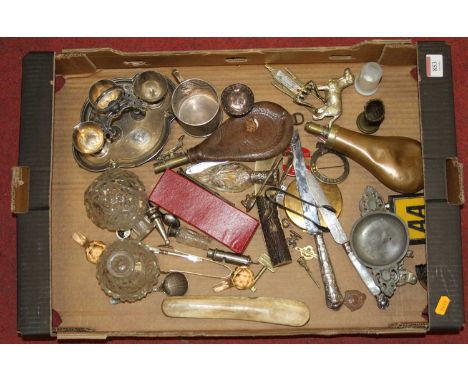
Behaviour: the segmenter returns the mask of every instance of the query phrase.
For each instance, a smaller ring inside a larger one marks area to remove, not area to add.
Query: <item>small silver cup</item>
[[[150,104],[154,104],[157,103],[163,99],[167,93],[168,89],[168,81],[165,76],[157,72],[153,71],[146,71],[136,75],[133,79],[133,87],[134,93],[137,97],[146,102]]]
[[[105,79],[94,83],[90,88],[88,98],[91,105],[97,112],[105,114],[118,107],[117,103],[122,99],[124,93],[123,89],[114,82],[110,80],[105,80]]]
[[[196,137],[205,137],[210,135],[218,128],[222,121],[223,115],[218,96],[214,88],[206,81],[199,79],[192,79],[184,80],[175,68],[172,73],[179,83],[175,89],[172,96],[171,103],[173,112],[180,125],[187,134]]]

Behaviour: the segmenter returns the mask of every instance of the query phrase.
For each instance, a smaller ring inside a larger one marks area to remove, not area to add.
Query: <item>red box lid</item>
[[[175,215],[185,222],[193,226],[226,246],[236,253],[240,253],[244,251],[259,225],[259,221],[242,211],[232,206],[176,172],[166,169],[148,199],[168,212]]]

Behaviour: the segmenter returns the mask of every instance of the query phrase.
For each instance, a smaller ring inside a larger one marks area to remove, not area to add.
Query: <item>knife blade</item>
[[[224,161],[218,162],[211,161],[209,162],[202,162],[188,166],[185,171],[186,174],[191,175],[199,173],[209,168],[213,167],[217,165],[228,163],[228,161]]]
[[[310,194],[310,200],[317,206],[324,221],[336,243],[342,245],[350,260],[360,277],[369,290],[374,296],[378,296],[381,294],[381,290],[375,282],[371,273],[358,259],[354,253],[346,234],[335,213],[322,206],[329,206],[330,203],[319,182],[311,173],[306,171],[305,174],[306,181]]]
[[[295,128],[291,142],[291,150],[293,154],[293,162],[298,190],[302,200],[306,202],[302,202],[303,213],[305,217],[306,230],[309,234],[313,235],[315,240],[322,279],[324,285],[326,305],[331,309],[339,309],[343,303],[343,297],[338,287],[332,264],[330,260],[323,236],[321,231],[318,227],[319,222],[318,211],[314,204],[306,178],[307,169],[305,163],[300,140],[298,131]],[[312,223],[317,221],[317,224]]]

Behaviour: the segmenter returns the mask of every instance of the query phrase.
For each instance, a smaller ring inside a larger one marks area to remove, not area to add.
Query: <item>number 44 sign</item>
[[[397,215],[404,221],[406,222],[410,239],[410,244],[421,244],[425,243],[426,236],[425,215],[425,203],[423,194],[417,194],[413,195],[397,195],[389,196],[389,200],[390,210]]]

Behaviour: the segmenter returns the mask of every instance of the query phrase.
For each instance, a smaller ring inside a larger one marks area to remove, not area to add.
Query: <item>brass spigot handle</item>
[[[323,141],[326,147],[333,149],[335,145],[336,137],[341,129],[339,125],[334,124],[331,128],[312,122],[307,122],[305,125],[305,131],[311,134],[319,137],[319,139]]]
[[[154,172],[157,174],[163,172],[167,169],[169,169],[181,166],[190,162],[188,155],[184,154],[179,154],[181,155],[178,155],[168,159],[161,162],[156,162],[154,165]]]
[[[305,131],[311,134],[316,136],[320,136],[326,138],[326,127],[316,123],[312,122],[307,122],[305,125]]]

